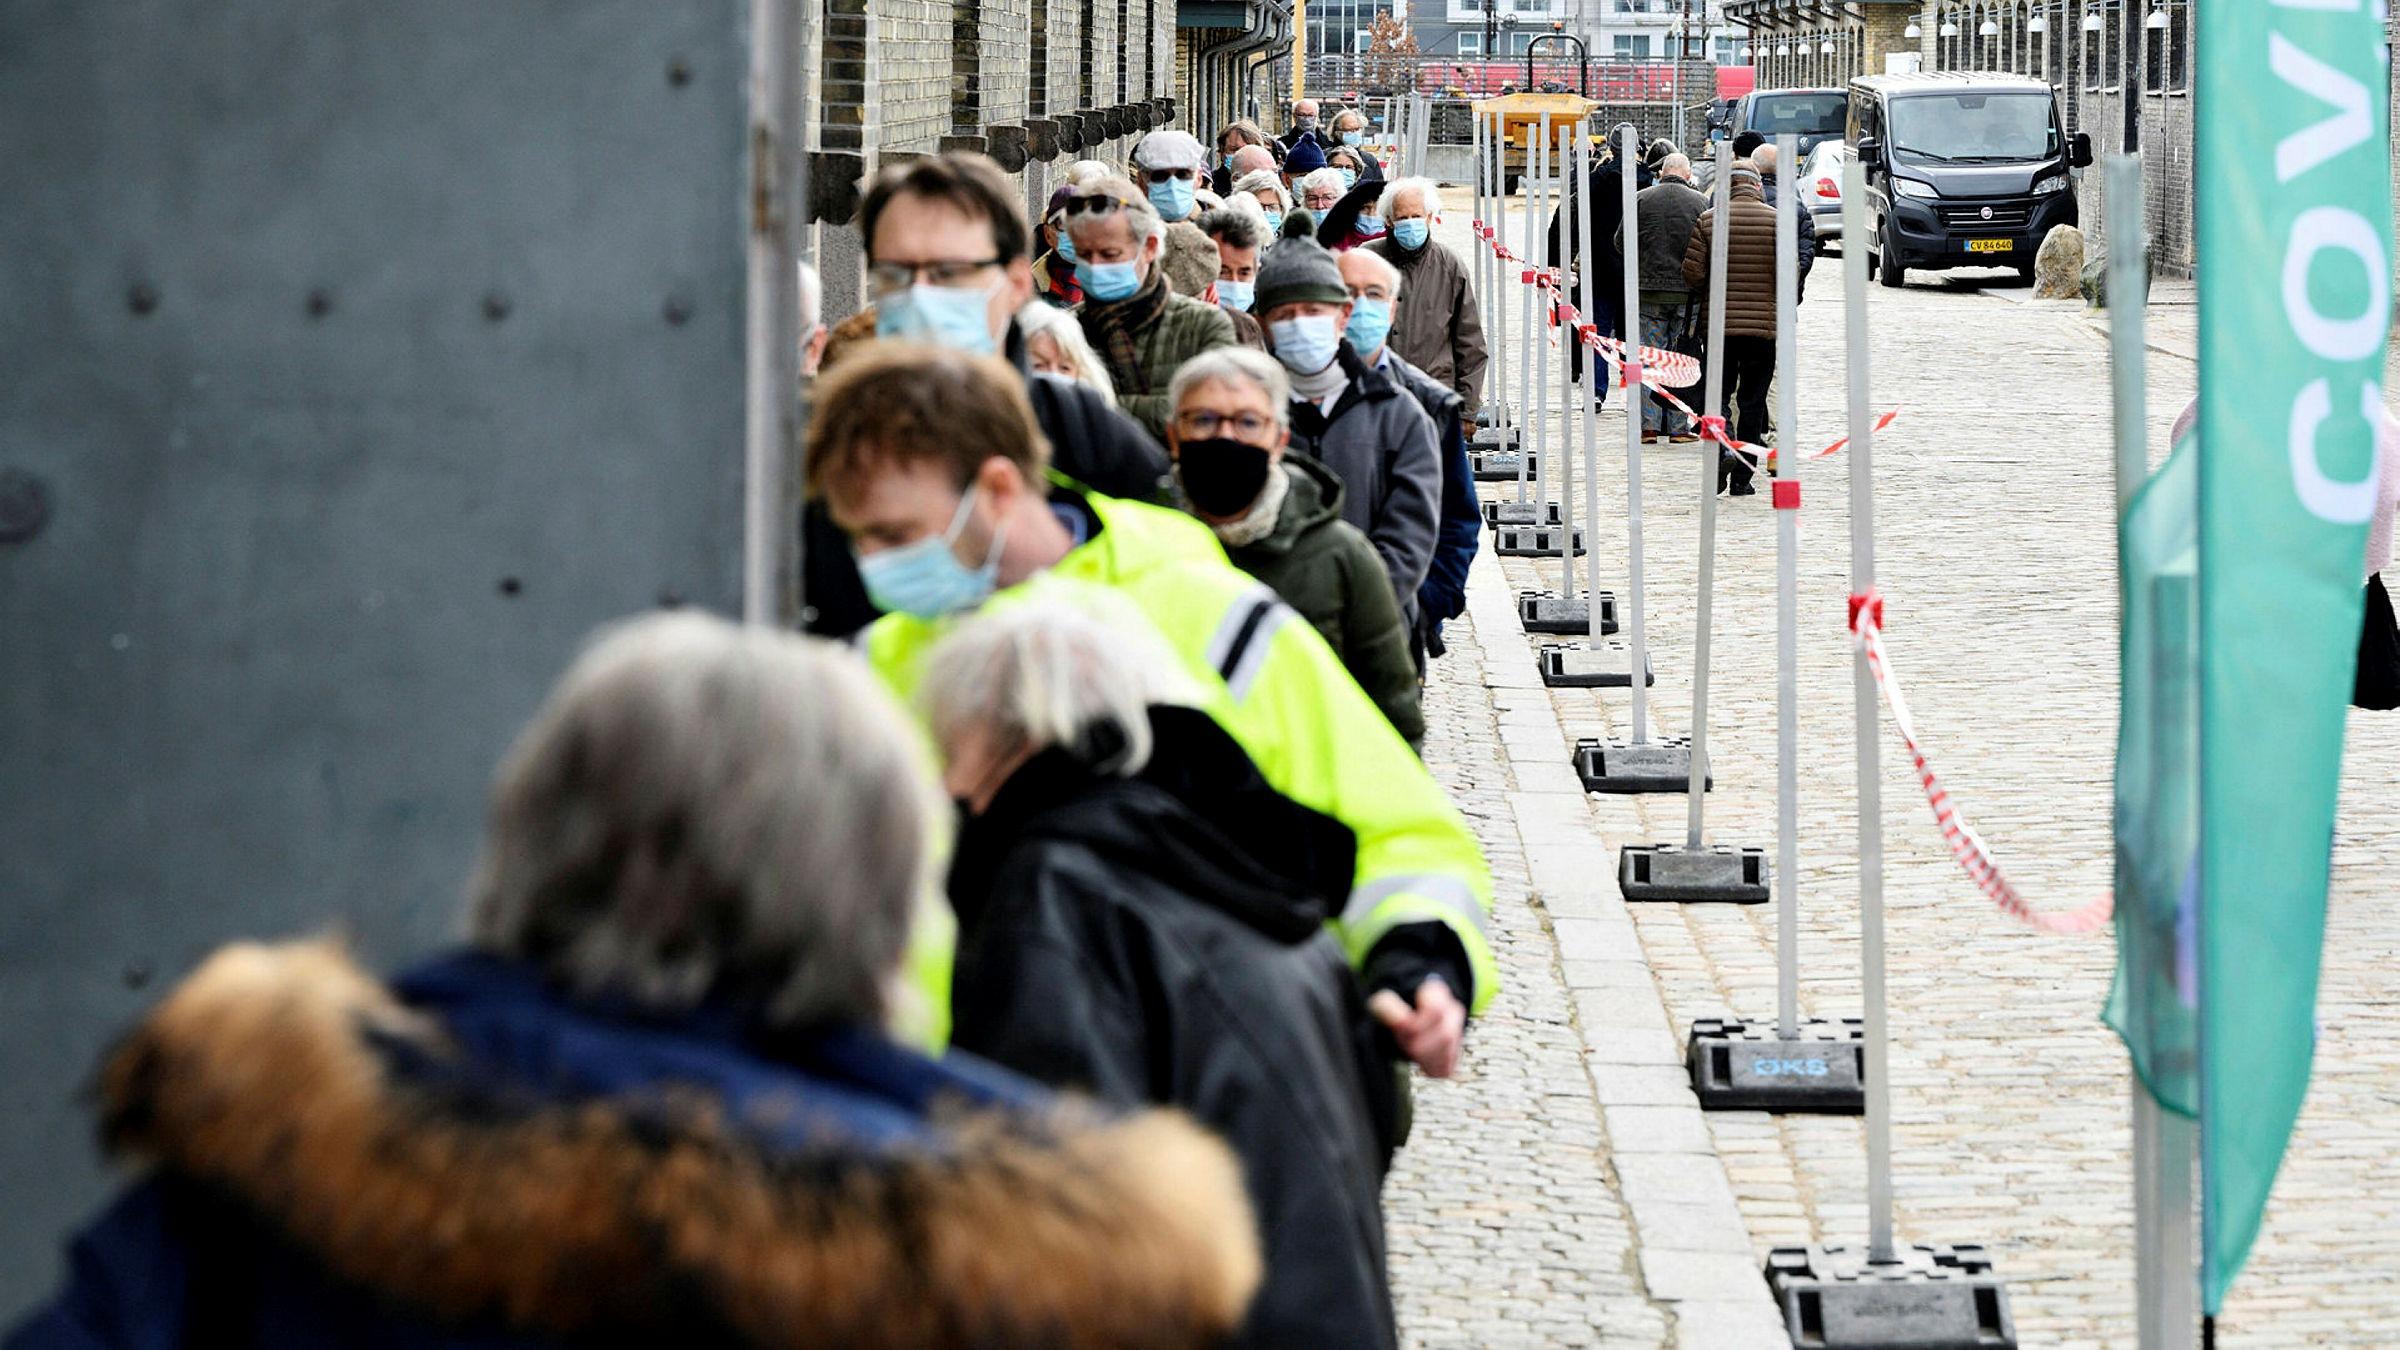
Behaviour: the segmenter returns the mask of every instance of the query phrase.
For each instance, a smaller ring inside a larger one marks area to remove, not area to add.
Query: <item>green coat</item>
[[[1089,339],[1109,372],[1119,408],[1162,442],[1166,439],[1166,425],[1172,412],[1168,393],[1172,377],[1184,362],[1210,348],[1235,345],[1237,338],[1233,322],[1221,307],[1175,293],[1166,286],[1163,270],[1154,268],[1140,292],[1120,304],[1154,310],[1145,322],[1134,325],[1134,361],[1123,361],[1090,320],[1097,302],[1087,298],[1076,310]]]
[[[1421,744],[1424,734],[1419,685],[1402,616],[1381,558],[1364,534],[1339,516],[1342,484],[1327,467],[1304,456],[1287,455],[1281,463],[1291,482],[1274,531],[1253,544],[1226,547],[1233,563],[1266,585],[1317,629],[1356,681],[1412,747]]]

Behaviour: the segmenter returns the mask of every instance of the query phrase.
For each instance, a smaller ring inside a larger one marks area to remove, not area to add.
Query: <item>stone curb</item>
[[[1789,1346],[1722,1160],[1683,1069],[1681,1048],[1631,917],[1616,889],[1613,841],[1602,839],[1587,796],[1568,761],[1573,739],[1537,674],[1515,610],[1515,585],[1489,547],[1478,553],[1470,574],[1467,611],[1486,652],[1485,680],[1499,709],[1502,742],[1496,747],[1518,785],[1508,799],[1525,852],[1533,892],[1547,912],[1601,1112],[1609,1171],[1633,1219],[1640,1272],[1651,1300],[1675,1313],[1677,1347]]]

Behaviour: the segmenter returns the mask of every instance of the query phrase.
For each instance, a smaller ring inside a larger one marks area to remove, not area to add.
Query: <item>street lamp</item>
[[[1942,38],[1954,38],[1958,36],[1960,31],[1958,25],[1951,19],[1946,17],[1938,30],[1938,36]]]
[[[2044,34],[2047,30],[2047,21],[2043,10],[2037,8],[2031,16],[2027,25],[2027,32],[2037,34]]]
[[[2101,31],[2103,22],[2096,8],[2087,10],[2083,18],[2081,26],[2082,30],[2087,33],[2095,33]]]
[[[1835,43],[1829,35],[1821,42],[1819,50],[1821,55],[1831,56],[1835,53]]]
[[[1912,16],[1904,32],[1904,37],[1912,39],[1921,38],[1923,30],[1916,18]]]
[[[1988,13],[1976,31],[1979,37],[1993,37],[1998,35],[1999,29],[1995,20]]]
[[[2153,6],[2148,13],[2145,20],[2145,28],[2152,30],[2164,30],[2168,25],[2168,19],[2162,4],[2154,0]]]

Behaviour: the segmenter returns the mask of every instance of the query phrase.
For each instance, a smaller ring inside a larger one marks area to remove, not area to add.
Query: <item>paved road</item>
[[[1555,563],[1479,559],[1468,639],[1435,672],[1429,757],[1475,814],[1503,878],[1501,929],[1512,988],[1473,1040],[1474,1077],[1426,1093],[1418,1143],[1393,1182],[1394,1271],[1411,1337],[1424,1344],[1562,1341],[1567,1324],[1630,1343],[1769,1345],[1724,1234],[1736,1230],[1751,1247],[1864,1237],[1864,1146],[1856,1120],[1694,1113],[1659,1066],[1693,1017],[1773,1012],[1773,923],[1769,908],[1616,906],[1608,866],[1618,845],[1681,838],[1682,797],[1580,799],[1558,786],[1572,737],[1627,733],[1625,692],[1539,690],[1531,641],[1510,622],[1509,592],[1555,581]],[[1921,276],[1909,290],[1871,294],[1875,401],[1904,411],[1878,445],[1876,519],[1890,646],[1938,768],[2021,890],[2048,906],[2079,905],[2109,886],[2109,782],[2115,699],[2112,503],[2104,337],[2071,306],[2040,306]],[[2036,935],[1994,912],[1948,860],[1897,742],[1883,736],[1899,1230],[1904,1240],[1982,1242],[1994,1249],[2027,1346],[2132,1343],[2127,1081],[2121,1049],[2097,1020],[2114,960],[2109,938]],[[2380,883],[2400,856],[2400,836],[2378,790],[2400,774],[2400,720],[2360,714],[2350,732],[2316,1084],[2263,1240],[2222,1324],[2231,1345],[2384,1344],[2400,1304],[2400,1123],[2392,1120],[2400,1012],[2387,991],[2400,925]],[[1847,563],[1846,456],[1807,465],[1801,576],[1803,1009],[1824,1016],[1858,1012],[1850,668],[1842,628]],[[1721,504],[1711,835],[1773,849],[1773,523],[1764,496]],[[1655,717],[1675,729],[1688,722],[1699,471],[1686,450],[1659,445],[1645,453]],[[1802,311],[1800,424],[1785,439],[1809,447],[1841,435],[1841,290],[1828,258]],[[1623,423],[1602,417],[1602,584],[1623,587]],[[2158,443],[2194,383],[2188,359],[2153,353],[2151,415]],[[1562,1015],[1584,1041],[1584,1075],[1574,1072]],[[1440,231],[1463,250],[1465,210]],[[1739,1213],[1715,1204],[1728,1181]]]

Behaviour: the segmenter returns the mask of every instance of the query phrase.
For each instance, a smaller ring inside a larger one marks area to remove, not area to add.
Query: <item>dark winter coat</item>
[[[1148,432],[1090,388],[1072,380],[1032,371],[1026,356],[1021,332],[1012,322],[1003,352],[1024,378],[1030,404],[1051,451],[1051,466],[1066,476],[1107,496],[1161,504],[1169,498],[1170,465],[1164,451]],[[811,501],[802,511],[804,626],[807,632],[838,639],[847,639],[882,615],[867,598],[849,541],[833,521],[823,501]]]
[[[1080,1346],[1201,1344],[1242,1317],[1256,1256],[1234,1159],[1185,1123],[1148,1113],[1121,1118],[1059,1107],[1029,1083],[960,1055],[939,1064],[864,1031],[834,1030],[762,1044],[726,1009],[661,1022],[562,999],[527,967],[475,955],[444,959],[386,988],[325,944],[226,947],[165,1000],[110,1056],[98,1080],[104,1143],[148,1172],[74,1243],[67,1288],[6,1338],[7,1350],[500,1347],[607,1345]]]
[[[1291,448],[1323,462],[1343,484],[1342,517],[1366,533],[1383,560],[1404,613],[1413,624],[1416,593],[1429,568],[1437,534],[1442,487],[1441,462],[1431,420],[1396,382],[1368,367],[1345,341],[1338,357],[1350,379],[1327,416],[1315,402],[1296,396],[1291,405]]]
[[[1795,253],[1798,266],[1798,278],[1795,300],[1804,299],[1805,284],[1817,253],[1818,241],[1813,212],[1803,202],[1795,211]],[[1774,180],[1762,175],[1762,199],[1772,210],[1779,205]]]
[[[1590,166],[1581,192],[1571,181],[1564,202],[1552,219],[1547,240],[1547,260],[1551,266],[1574,267],[1579,259],[1584,237],[1579,214],[1582,200],[1588,196],[1595,202],[1592,237],[1599,242],[1598,278],[1607,296],[1621,297],[1623,258],[1618,240],[1623,215],[1623,191],[1617,158]],[[1655,182],[1648,166],[1636,163],[1636,196]]]
[[[1696,188],[1680,180],[1666,179],[1641,192],[1636,198],[1638,266],[1638,287],[1645,293],[1685,294],[1688,286],[1683,273],[1683,263],[1693,230],[1710,201]],[[1617,241],[1622,249],[1622,234]]]
[[[1088,1089],[1113,1102],[1175,1104],[1226,1139],[1241,1159],[1259,1221],[1267,1274],[1242,1339],[1255,1346],[1392,1346],[1395,1340],[1379,1204],[1394,1080],[1337,943],[1322,926],[1349,889],[1353,845],[1347,829],[1274,793],[1229,736],[1198,711],[1161,708],[1151,720],[1162,741],[1143,777],[1100,776],[1074,755],[1055,748],[1028,761],[962,831],[949,887],[960,930],[952,995],[956,1044],[1050,1083]]]
[[[1738,175],[1729,186],[1731,223],[1727,246],[1724,334],[1730,337],[1775,337],[1777,329],[1774,211],[1764,203],[1759,185],[1751,175]],[[1681,272],[1696,304],[1706,307],[1716,214],[1713,204],[1700,218],[1687,246]]]
[[[1273,532],[1251,544],[1225,547],[1231,562],[1264,583],[1319,631],[1358,683],[1412,747],[1422,744],[1425,730],[1416,670],[1409,650],[1409,631],[1378,555],[1363,534],[1339,516],[1342,485],[1325,466],[1304,457],[1288,457],[1282,465],[1290,483]]]
[[[1175,372],[1185,361],[1207,349],[1236,344],[1234,325],[1220,306],[1175,293],[1166,281],[1164,269],[1155,266],[1138,291],[1117,305],[1151,309],[1146,321],[1134,325],[1132,363],[1111,349],[1096,321],[1096,312],[1105,307],[1088,296],[1076,309],[1086,335],[1107,368],[1116,392],[1118,406],[1156,439],[1162,439],[1172,410],[1168,387]]]
[[[1450,249],[1431,240],[1412,253],[1388,235],[1365,246],[1400,270],[1402,279],[1387,343],[1399,356],[1457,394],[1470,418],[1480,405],[1480,391],[1488,356],[1478,305],[1465,267]]]
[[[1466,417],[1461,399],[1426,373],[1392,354],[1387,345],[1383,369],[1417,400],[1434,424],[1443,467],[1442,497],[1436,546],[1426,576],[1418,591],[1418,626],[1433,639],[1427,644],[1439,656],[1439,623],[1457,617],[1464,611],[1469,570],[1480,543],[1482,524],[1466,439]]]

